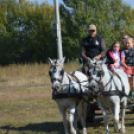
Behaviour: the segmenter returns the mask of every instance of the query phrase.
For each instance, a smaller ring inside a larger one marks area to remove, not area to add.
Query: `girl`
[[[107,62],[109,65],[109,69],[113,70],[111,69],[121,68],[121,58],[120,43],[117,41],[115,41],[112,45],[112,47],[109,51],[108,49],[106,56],[107,54]]]
[[[121,63],[123,67],[123,69],[126,73],[126,74],[130,75],[134,74],[134,51],[133,46],[134,42],[133,38],[127,38],[126,41],[125,48],[126,48],[123,52],[122,50],[121,57]]]

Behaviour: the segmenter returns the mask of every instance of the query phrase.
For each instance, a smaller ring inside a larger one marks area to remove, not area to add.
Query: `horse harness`
[[[69,90],[67,94],[54,94],[54,91],[52,94],[52,99],[57,99],[68,98],[73,97],[77,98],[82,99],[87,102],[89,101],[87,100],[82,97],[84,95],[88,95],[86,93],[82,93],[82,90],[81,83],[85,82],[89,82],[88,81],[84,81],[80,82],[79,80],[75,75],[75,71],[74,71],[70,73],[67,73],[67,76],[69,80]],[[73,77],[77,84],[78,82],[80,89],[81,92],[79,94],[77,93],[78,94],[74,93],[72,93],[70,92],[71,86],[70,88],[71,83],[71,79],[70,77],[71,75],[72,79]],[[61,72],[62,78],[61,79],[55,78],[52,79],[51,77],[51,81],[57,81],[61,83],[63,82],[63,78],[65,74],[64,75],[64,70],[63,68]],[[54,72],[56,72],[57,71],[56,66],[57,66],[55,62],[55,65],[53,66],[54,68]],[[51,73],[49,72],[50,77],[51,75]]]
[[[103,96],[116,96],[114,95],[121,96],[128,96],[125,92],[125,88],[120,76],[115,72],[113,71],[115,70],[110,70],[109,72],[108,70],[110,77],[110,78],[107,84],[104,86],[100,88],[99,89],[97,92],[93,93],[94,97]],[[117,76],[121,82],[122,87],[122,91],[120,91],[118,87],[113,78],[115,76]],[[102,91],[102,89],[106,88],[111,82],[110,89],[109,91]],[[101,71],[102,75],[101,74],[100,79],[101,80],[97,81],[95,79],[96,83],[100,84],[102,77],[103,73],[104,73],[102,69]],[[113,80],[114,85],[116,89],[117,90],[111,90],[112,88],[112,82],[111,84],[112,81]]]
[[[60,81],[58,82],[62,83],[64,75],[64,69],[61,70],[62,79],[56,78],[52,78],[54,79],[51,78],[51,82],[52,81]],[[55,73],[57,71],[56,66],[59,66],[55,64],[57,64],[57,59],[54,66],[53,64],[54,70]],[[49,76],[51,77],[51,73],[49,70]]]
[[[111,71],[111,74],[109,71],[110,76],[110,79],[107,84],[103,87],[102,87],[98,89],[100,90],[95,93],[82,93],[82,90],[81,83],[86,82],[88,81],[84,81],[80,82],[78,78],[75,75],[75,71],[74,71],[70,73],[69,72],[67,76],[69,80],[69,92],[66,94],[56,94],[56,96],[53,92],[52,95],[52,99],[70,98],[71,97],[81,98],[82,99],[88,103],[89,103],[88,100],[86,100],[81,96],[85,95],[95,97],[93,98],[100,96],[100,95],[103,96],[112,96],[116,95],[121,96],[127,96],[125,92],[124,85],[119,75],[113,71]],[[79,94],[74,93],[70,93],[70,90],[71,80],[70,76],[74,78],[77,84],[78,82],[80,89],[81,93]],[[122,89],[124,90],[120,91],[113,78],[114,76],[115,74],[120,80],[122,84]],[[110,84],[112,81],[112,79],[117,90],[111,90],[112,88],[112,84],[110,87],[110,91],[102,91],[102,89],[106,88],[108,84]],[[60,82],[61,84],[63,81],[64,73],[64,69],[62,69],[61,74],[62,75],[62,79],[55,78],[51,79],[51,81],[55,80]],[[98,81],[96,81],[99,85],[102,78],[103,72],[103,71],[101,70],[100,80]],[[57,65],[55,63],[54,70],[55,71],[57,71],[56,68]],[[49,75],[51,76],[51,74],[49,71]]]

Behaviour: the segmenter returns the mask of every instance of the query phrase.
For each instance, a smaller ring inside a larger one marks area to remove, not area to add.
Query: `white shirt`
[[[116,52],[112,51],[114,58],[114,59],[118,59],[119,60],[115,63],[113,64],[116,65],[117,67],[120,66],[121,66],[120,55],[119,57],[119,52]]]
[[[126,51],[122,51],[121,53],[121,57],[126,57],[125,52]]]

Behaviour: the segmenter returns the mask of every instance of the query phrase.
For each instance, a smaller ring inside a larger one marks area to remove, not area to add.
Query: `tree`
[[[115,40],[121,41],[122,34],[127,33],[134,34],[134,21],[133,19],[134,11],[131,7],[131,6],[127,5],[120,0],[69,0],[63,0],[64,4],[63,6],[63,3],[60,7],[61,13],[62,33],[63,37],[63,45],[64,55],[68,58],[80,57],[79,56],[80,45],[83,38],[87,36],[87,28],[89,24],[95,24],[97,27],[98,34],[103,38],[107,46],[108,49]]]
[[[40,61],[44,62],[48,57],[48,55],[53,58],[57,54],[55,53],[54,55],[54,50],[56,41],[55,40],[52,36],[51,25],[51,23],[54,19],[54,11],[53,6],[48,5],[47,3],[42,3],[40,6],[37,1],[34,3],[23,0],[1,0],[0,3],[1,8],[0,9],[0,52],[1,50],[0,57],[0,64],[4,64],[26,62],[40,62]]]

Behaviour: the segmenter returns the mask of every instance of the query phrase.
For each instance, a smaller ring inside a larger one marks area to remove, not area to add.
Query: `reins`
[[[120,76],[116,73],[115,74],[114,70],[110,70],[112,71],[108,71],[110,76],[110,78],[106,85],[100,88],[99,89],[95,94],[95,96],[100,96],[98,95],[107,96],[112,96],[116,95],[120,96],[129,96],[127,95],[126,95],[125,90],[125,88]],[[118,87],[113,78],[115,76],[120,80],[122,87],[122,91],[120,91]],[[101,91],[104,90],[109,84],[111,84],[110,87],[109,91]],[[114,84],[116,90],[111,90],[112,88],[112,80]],[[98,83],[99,85],[102,78],[100,78],[100,81]]]
[[[80,82],[78,78],[74,75],[75,73],[75,71],[71,72],[73,73],[67,73],[67,76],[69,80],[69,89],[68,93],[64,94],[55,94],[57,95],[53,94],[52,95],[52,99],[56,100],[57,99],[69,98],[73,97],[81,99],[89,104],[90,104],[89,101],[84,98],[83,95],[88,96],[93,96],[93,94],[91,93],[83,93],[82,90],[81,83],[88,82],[88,81],[89,80]],[[70,85],[71,87],[71,80],[70,76],[74,78],[76,81],[75,82],[79,85],[80,91],[80,93],[76,93],[76,90],[75,93],[71,93],[70,91],[71,89]]]
[[[105,92],[108,96],[107,92],[109,91],[101,91],[104,89],[112,82],[114,74],[111,76],[110,77],[110,78],[107,84],[103,87],[99,88],[99,90],[98,91],[94,93],[94,96],[98,97],[100,95],[105,95],[103,93]],[[112,88],[112,84],[110,87],[110,91]],[[100,84],[101,80],[101,79],[100,77],[100,82],[97,84]]]
[[[62,76],[62,79],[57,78],[53,78],[53,80],[51,77],[52,81],[54,80],[57,81],[61,83],[63,83],[63,79],[65,75],[66,75],[69,81],[69,85],[68,83],[69,87],[68,93],[64,94],[58,94],[60,93],[54,94],[53,92],[52,97],[54,99],[67,98],[71,97],[75,97],[80,98],[87,102],[89,101],[87,100],[86,100],[81,96],[86,95],[88,96],[88,94],[82,92],[82,86],[81,88],[82,85],[81,84],[85,82],[88,82],[88,80],[85,80],[81,82],[80,81],[75,75],[75,71],[74,71],[70,73],[66,73],[64,72]],[[80,93],[76,93],[77,92],[75,89],[75,93],[72,93],[71,92],[71,84],[77,84],[76,83],[79,85],[80,91]],[[71,82],[73,81],[77,82],[75,83],[73,83]],[[70,79],[73,78],[75,79]]]

